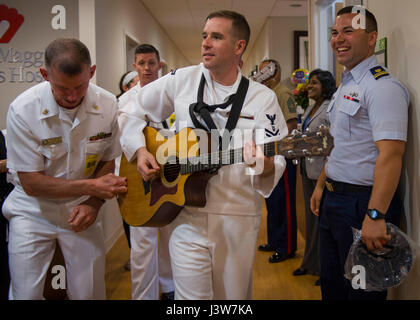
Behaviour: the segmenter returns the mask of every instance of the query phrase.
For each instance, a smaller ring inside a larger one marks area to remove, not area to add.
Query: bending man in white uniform
[[[259,140],[278,140],[287,134],[287,128],[275,95],[271,90],[251,80],[245,93],[237,88],[249,82],[241,73],[239,66],[242,55],[249,40],[250,31],[248,23],[242,15],[229,11],[220,11],[212,14],[207,18],[203,33],[202,50],[202,64],[177,70],[153,82],[141,89],[134,100],[129,102],[120,112],[119,121],[122,132],[121,144],[129,161],[137,156],[138,169],[145,180],[149,180],[160,170],[155,158],[146,148],[142,131],[148,120],[162,121],[175,111],[177,131],[187,127],[194,127],[198,120],[200,126],[207,126],[196,113],[193,120],[190,115],[190,104],[198,105],[197,101],[202,97],[201,105],[210,105],[225,104],[224,108],[218,108],[210,114],[213,124],[220,130],[225,127],[232,108],[229,97],[235,93],[234,106],[239,95],[244,98],[234,136],[235,147],[241,147],[242,139],[237,139],[245,129],[261,131],[267,135]],[[186,206],[170,225],[172,231],[169,244],[175,288],[175,299],[252,299],[252,269],[261,217],[262,206],[261,195],[268,197],[282,175],[285,165],[284,158],[279,156],[267,158],[259,156],[265,166],[261,175],[248,175],[247,171],[253,171],[255,164],[249,161],[249,166],[241,163],[220,168],[217,174],[210,178],[206,190],[206,205],[202,208]],[[248,149],[255,153],[255,145],[248,145]]]
[[[130,227],[130,232],[131,250],[130,257],[132,288],[132,300],[155,300],[159,299],[159,286],[162,293],[162,299],[173,299],[174,286],[173,281],[168,244],[169,242],[170,230],[169,225],[159,229],[150,227]],[[139,77],[139,83],[119,98],[119,108],[123,108],[130,100],[133,100],[142,87],[158,79],[158,73],[161,68],[160,56],[158,50],[150,44],[140,44],[135,51],[135,62],[133,65],[137,72]],[[168,127],[166,120],[159,123],[148,122],[150,127],[161,128]]]
[[[46,273],[54,253],[55,238],[59,243],[65,260],[68,295],[71,299],[105,299],[105,253],[102,227],[97,221],[98,212],[104,202],[119,193],[126,192],[126,178],[114,176],[114,160],[120,153],[116,97],[112,94],[88,82],[97,68],[91,64],[89,51],[83,43],[74,39],[57,39],[48,46],[45,53],[45,67],[39,70],[46,81],[29,89],[16,98],[11,104],[7,116],[8,167],[14,175],[15,188],[4,204],[3,211],[10,224],[9,245],[9,259],[14,299],[42,299]]]

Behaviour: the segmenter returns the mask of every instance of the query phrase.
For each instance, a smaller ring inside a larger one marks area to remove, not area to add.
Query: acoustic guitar
[[[206,153],[201,152],[208,144],[203,137],[208,137],[208,133],[198,129],[185,128],[177,134],[170,137],[161,135],[157,130],[150,127],[145,127],[144,134],[148,151],[155,156],[160,166],[159,176],[145,183],[137,169],[137,160],[129,162],[123,154],[120,166],[120,176],[127,177],[127,193],[118,196],[120,211],[125,221],[132,226],[162,227],[174,220],[184,206],[204,207],[206,203],[205,192],[207,183],[212,176],[217,174],[217,170],[223,166],[243,162],[242,156],[243,148]],[[267,143],[261,146],[265,156],[283,155],[288,158],[295,158],[329,155],[333,147],[333,138],[330,134],[327,127],[321,126],[318,131],[305,133],[295,132],[278,141]],[[212,141],[209,137],[207,141]]]

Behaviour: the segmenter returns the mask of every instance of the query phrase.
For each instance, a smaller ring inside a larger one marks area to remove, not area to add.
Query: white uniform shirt
[[[140,83],[139,81],[136,85],[119,97],[118,101],[118,105],[119,109],[123,108],[130,100],[135,99],[136,96],[140,90],[141,88]],[[154,128],[159,129],[163,129],[164,127],[162,123],[163,122],[158,122],[148,121],[149,123],[148,125]],[[168,126],[169,129],[169,125],[168,120],[165,120]],[[171,131],[176,129],[171,127]]]
[[[146,144],[142,132],[148,120],[159,122],[167,118],[175,111],[176,126],[177,132],[186,127],[194,127],[189,114],[189,108],[190,104],[197,102],[197,93],[202,74],[206,77],[206,82],[203,99],[206,104],[213,105],[225,102],[230,94],[236,94],[242,75],[239,71],[237,80],[223,101],[218,101],[213,82],[211,79],[209,71],[202,64],[177,70],[149,84],[140,90],[135,99],[128,102],[119,112],[119,122],[122,134],[121,139],[122,148],[129,160],[133,159],[137,150]],[[261,215],[261,195],[268,197],[284,171],[285,165],[284,157],[275,156],[275,174],[266,177],[247,175],[246,171],[247,167],[243,164],[237,164],[223,167],[209,180],[206,190],[206,196],[207,202],[205,208],[194,208],[190,207],[186,209],[219,214],[248,215]],[[265,142],[277,140],[287,135],[287,128],[275,93],[262,85],[251,80],[240,117],[236,126],[237,129],[261,129],[266,132]],[[211,115],[219,130],[225,127],[231,106],[225,109],[218,109]],[[236,139],[235,148],[241,147]],[[257,141],[258,145],[263,141]]]
[[[121,95],[118,99],[118,107],[121,108],[127,104],[140,90],[141,89],[139,81],[137,84],[127,91]]]
[[[99,162],[112,160],[122,153],[119,143],[119,132],[117,118],[117,106],[115,96],[108,92],[90,83],[86,95],[78,109],[73,123],[57,104],[52,94],[50,82],[44,82],[29,89],[16,98],[11,104],[7,116],[8,167],[13,173],[16,187],[5,205],[5,215],[25,213],[53,220],[59,219],[57,215],[60,211],[67,217],[72,211],[74,207],[88,198],[87,196],[77,198],[59,199],[52,200],[44,198],[30,197],[23,191],[16,172],[43,172],[49,176],[71,180],[91,178]],[[63,222],[67,219],[62,216]]]

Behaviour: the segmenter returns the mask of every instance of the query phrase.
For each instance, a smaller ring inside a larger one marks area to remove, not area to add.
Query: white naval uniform
[[[166,293],[175,291],[173,282],[169,250],[170,227],[166,226],[161,228],[145,227],[134,227],[130,226],[130,238],[131,244],[130,257],[132,300],[159,300],[159,286],[161,291]],[[118,101],[119,108],[121,108],[131,100],[140,91],[140,82],[138,84],[122,95]],[[162,128],[162,124],[158,123],[153,123],[153,127],[158,127]]]
[[[102,227],[98,220],[85,231],[77,233],[71,230],[67,221],[75,206],[86,200],[89,196],[61,199],[51,199],[28,196],[23,189],[15,172],[42,172],[46,175],[70,180],[91,178],[94,171],[100,161],[111,161],[121,154],[117,116],[117,106],[115,96],[91,83],[72,123],[67,115],[54,99],[49,82],[44,82],[29,89],[20,95],[11,103],[7,117],[8,167],[13,173],[15,188],[4,204],[3,211],[10,224],[9,243],[9,259],[14,299],[42,299],[46,273],[54,252],[55,238],[59,242],[65,261],[68,294],[71,299],[105,299],[105,251]]]
[[[172,232],[169,245],[175,286],[175,299],[250,299],[252,295],[252,269],[256,248],[256,242],[260,224],[262,208],[261,195],[268,197],[280,178],[285,168],[284,157],[275,156],[275,172],[270,176],[246,175],[251,170],[242,163],[223,167],[209,180],[206,190],[207,205],[203,208],[185,207],[171,224]],[[167,118],[174,110],[177,131],[187,127],[194,127],[188,111],[190,104],[197,102],[197,93],[202,73],[206,79],[203,99],[206,104],[213,105],[225,102],[230,94],[236,93],[242,76],[239,67],[237,80],[232,87],[224,87],[212,81],[208,70],[202,64],[177,70],[149,84],[140,90],[135,99],[126,104],[119,112],[119,121],[122,134],[121,144],[128,159],[133,158],[137,149],[145,145],[142,131],[148,119],[157,122]],[[287,127],[274,93],[263,85],[251,81],[236,129],[260,129],[269,133],[272,137],[263,139],[266,142],[279,139],[287,135]],[[219,129],[225,127],[231,106],[223,110],[218,109],[211,115]],[[242,147],[242,140],[234,139],[242,132],[236,131],[233,137],[235,148]],[[225,93],[222,99],[219,90],[221,86]]]

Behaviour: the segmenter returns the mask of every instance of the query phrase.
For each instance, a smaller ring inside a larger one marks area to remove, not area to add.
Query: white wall
[[[280,64],[282,69],[282,79],[289,78],[294,70],[294,38],[293,31],[308,31],[308,17],[270,17],[267,21],[257,40],[255,45],[251,50],[244,64],[244,72],[247,76],[251,70],[265,58],[269,58],[277,60]]]
[[[97,81],[98,85],[116,94],[119,93],[118,82],[121,76],[126,70],[125,34],[142,43],[148,43],[154,45],[160,52],[161,58],[165,60],[168,66],[169,70],[185,66],[190,64],[156,21],[140,0],[96,0],[96,9],[95,14],[96,28],[97,72]]]
[[[4,4],[9,8],[15,8],[25,18],[23,23],[9,43],[0,43],[0,67],[0,129],[4,129],[6,125],[6,116],[9,105],[17,96],[25,90],[42,81],[42,78],[39,72],[39,67],[44,64],[44,52],[47,45],[56,38],[65,37],[69,37],[78,38],[78,2],[73,0],[65,0],[58,2],[54,0],[42,0],[38,1],[18,0],[2,0],[0,4]],[[51,22],[55,15],[51,13],[51,9],[57,4],[61,4],[66,10],[66,30],[56,30],[52,28]],[[18,62],[26,52],[27,57],[32,55],[32,59],[28,59],[28,63]],[[30,61],[38,60],[35,65],[30,66]],[[12,56],[9,54],[7,57],[7,52],[11,52]]]
[[[388,66],[390,70],[406,87],[410,93],[411,103],[409,114],[409,122],[408,139],[405,159],[406,173],[406,186],[405,194],[411,227],[409,231],[412,238],[420,245],[420,197],[419,158],[420,114],[419,110],[420,104],[420,65],[418,60],[420,49],[420,34],[418,30],[418,14],[420,10],[420,0],[406,0],[402,1],[394,0],[367,0],[367,8],[374,13],[378,21],[379,38],[388,37]],[[408,299],[420,299],[420,266],[418,265],[403,284],[392,292],[393,298]]]
[[[282,69],[282,79],[289,78],[294,70],[294,31],[308,31],[308,17],[275,17],[273,18],[269,18],[268,22],[269,26],[270,50],[271,57],[279,62]]]
[[[248,56],[246,57],[244,62],[243,71],[244,75],[248,76],[253,69],[254,69],[256,65],[259,65],[262,60],[269,57],[270,51],[269,53],[270,42],[268,28],[268,23],[265,24],[261,31],[259,35],[255,35],[251,33],[251,37],[258,37],[254,44],[253,48],[249,47],[248,46],[247,51],[249,50]]]

